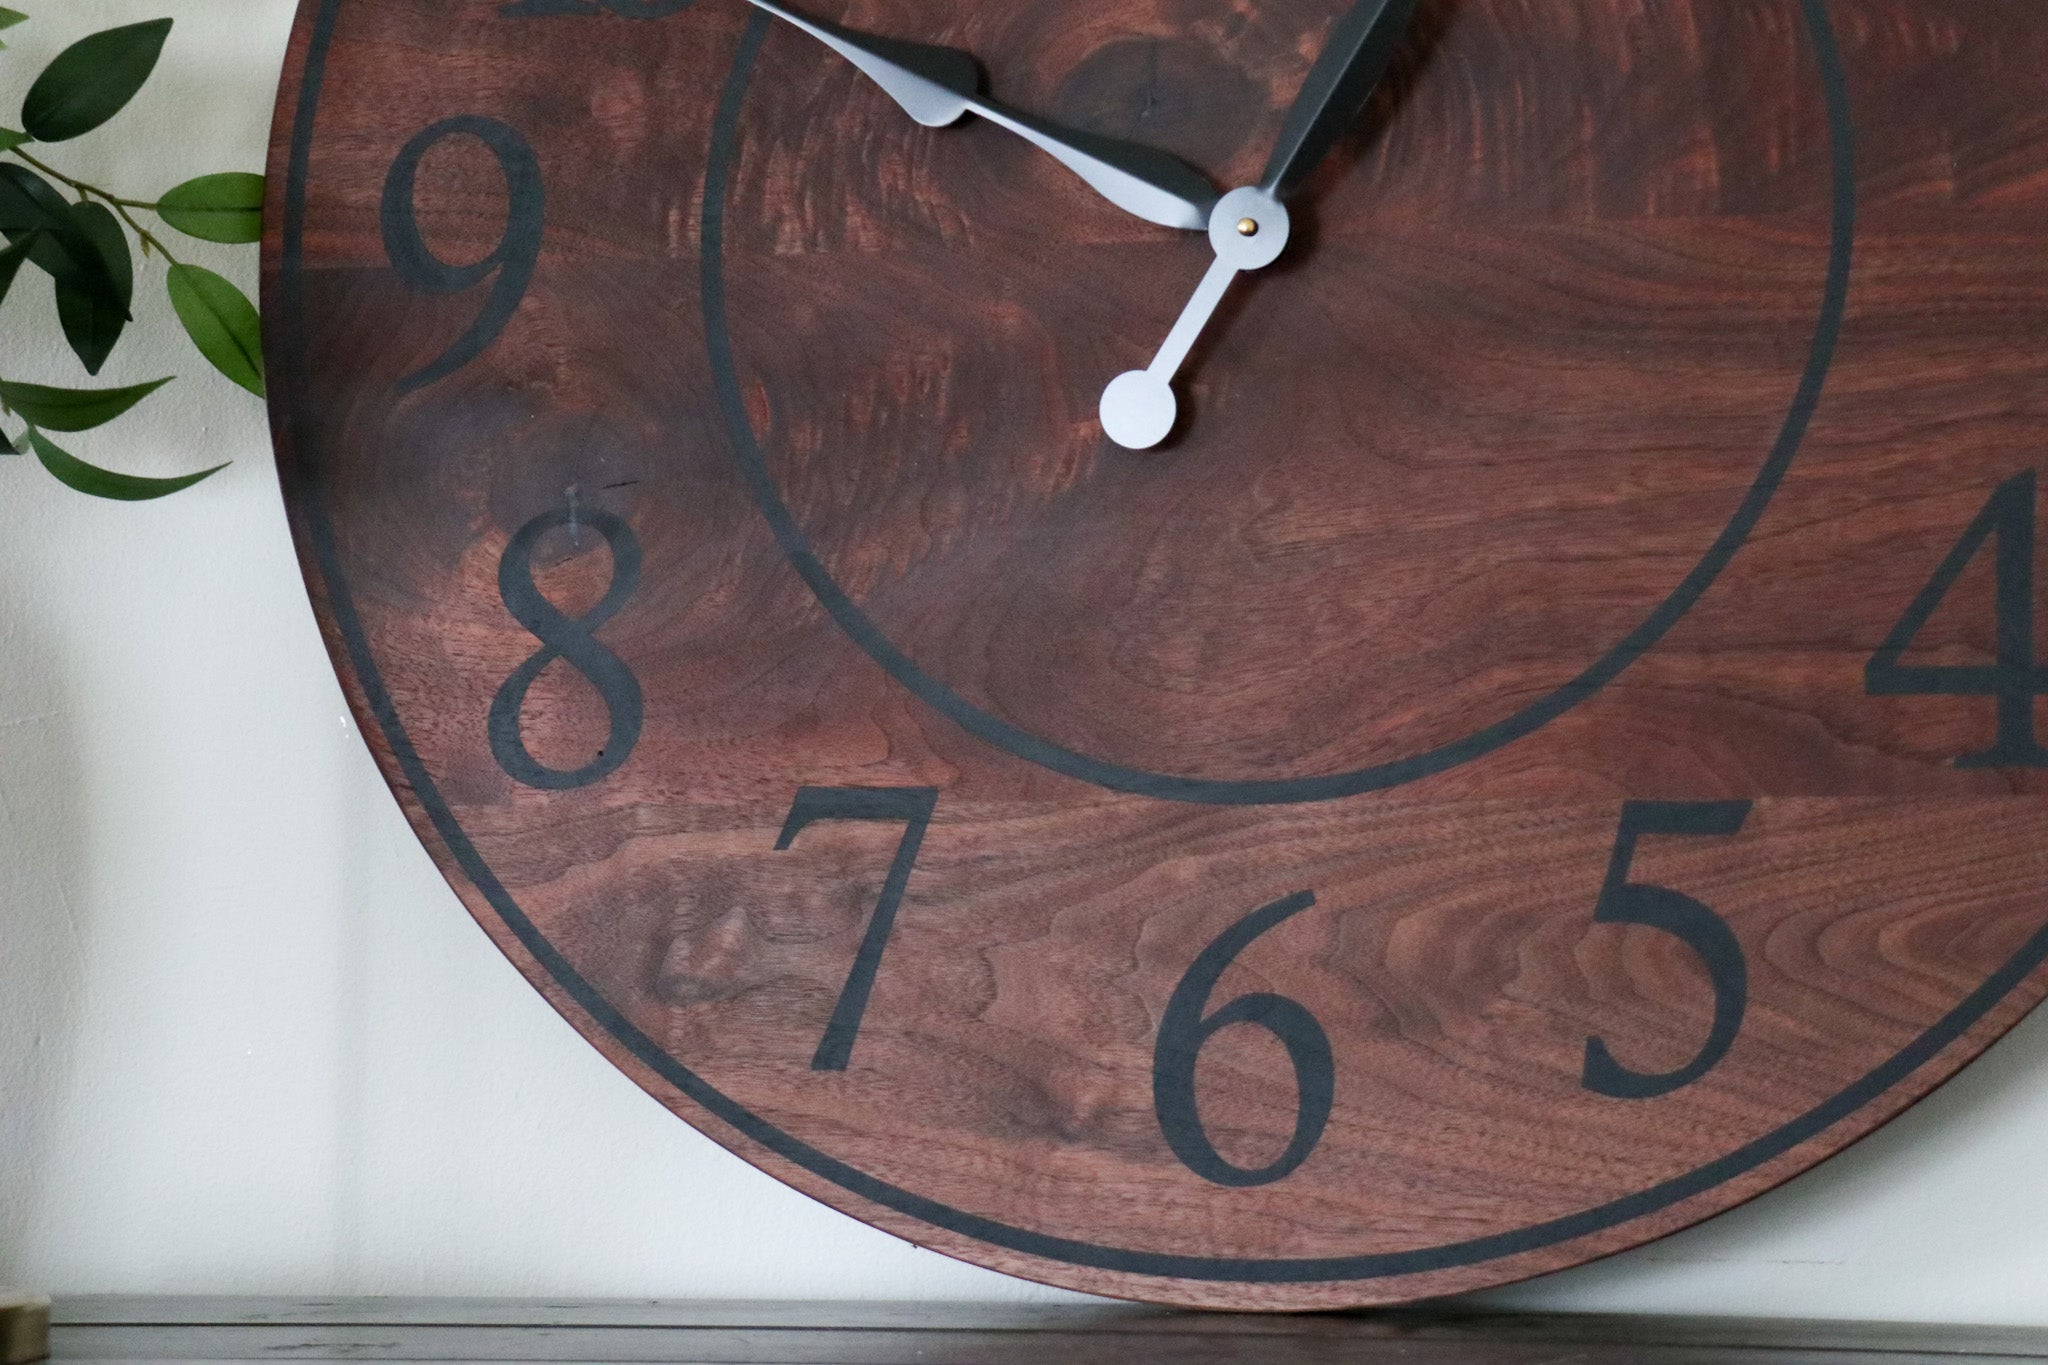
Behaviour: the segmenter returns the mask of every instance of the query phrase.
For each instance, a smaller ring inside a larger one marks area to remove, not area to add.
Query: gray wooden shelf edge
[[[1364,1314],[1269,1316],[1191,1313],[1118,1305],[1030,1306],[883,1303],[617,1300],[181,1298],[128,1296],[59,1296],[53,1312],[53,1346],[57,1360],[665,1361],[755,1365],[805,1362],[1115,1362],[1334,1361],[1468,1362],[1472,1365],[1604,1365],[1619,1361],[1812,1365],[1915,1365],[1972,1360],[2048,1362],[2048,1331],[2016,1328],[1701,1318],[1502,1314],[1445,1308]]]

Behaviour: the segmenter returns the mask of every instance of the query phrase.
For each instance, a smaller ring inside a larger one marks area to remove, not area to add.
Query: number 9
[[[380,214],[384,245],[391,264],[408,285],[426,294],[443,295],[468,290],[495,272],[497,276],[489,296],[471,326],[438,358],[396,383],[402,394],[447,377],[477,357],[497,339],[523,299],[539,254],[542,237],[544,195],[538,162],[531,148],[515,130],[500,121],[480,115],[461,115],[436,122],[412,138],[400,151],[385,179]],[[488,255],[468,265],[452,265],[436,256],[422,237],[416,213],[415,195],[417,170],[425,155],[446,138],[466,134],[479,139],[495,154],[505,179],[508,201],[506,224],[499,243]]]

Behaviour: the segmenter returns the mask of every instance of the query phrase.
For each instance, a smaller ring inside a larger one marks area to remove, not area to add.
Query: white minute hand
[[[915,43],[857,31],[807,16],[775,0],[750,0],[756,7],[804,31],[845,57],[916,121],[930,127],[948,126],[971,112],[1026,139],[1060,161],[1106,199],[1138,217],[1168,227],[1197,231],[1207,225],[1216,191],[1204,175],[1170,155],[1141,145],[1058,127],[984,97],[981,67],[969,53],[952,48]]]

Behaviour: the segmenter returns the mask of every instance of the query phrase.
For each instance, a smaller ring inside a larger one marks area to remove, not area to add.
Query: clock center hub
[[[1237,271],[1257,270],[1274,262],[1285,248],[1290,235],[1290,220],[1286,208],[1269,193],[1256,187],[1244,187],[1225,193],[1212,210],[1208,234],[1218,262]]]

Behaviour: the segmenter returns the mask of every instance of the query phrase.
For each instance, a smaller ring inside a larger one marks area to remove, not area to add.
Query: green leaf
[[[21,266],[35,246],[38,233],[31,232],[24,235],[23,239],[12,244],[0,252],[0,301],[4,301]]]
[[[34,229],[68,230],[73,226],[69,213],[69,204],[53,186],[28,168],[10,163],[0,163],[0,228],[12,233]]]
[[[225,376],[260,397],[265,395],[264,367],[257,310],[243,292],[228,280],[210,270],[190,265],[175,265],[167,273],[167,289],[174,309],[199,352]]]
[[[25,133],[0,127],[0,152],[10,151],[32,140]]]
[[[35,236],[28,258],[55,278],[111,306],[119,306],[119,294],[103,253],[70,204],[52,186],[25,167],[0,162],[0,232],[12,242]]]
[[[29,16],[19,11],[5,7],[0,7],[0,30],[5,30],[26,21]]]
[[[204,176],[182,183],[162,196],[156,207],[159,214],[171,227],[196,238],[219,243],[242,244],[260,241],[265,183],[260,173],[232,172]]]
[[[0,456],[15,456],[21,453],[4,431],[0,429]]]
[[[74,206],[73,215],[104,258],[107,278],[112,282],[114,294],[111,299],[83,291],[60,279],[55,292],[60,321],[67,340],[89,374],[97,375],[117,342],[130,315],[133,290],[133,264],[125,234],[114,214],[102,204],[87,203]]]
[[[105,123],[128,103],[153,72],[173,20],[165,18],[103,31],[76,42],[55,57],[31,86],[23,104],[22,119],[26,132],[40,142],[58,142],[79,136]]]
[[[62,432],[76,432],[96,427],[117,418],[171,380],[167,377],[146,384],[99,390],[68,389],[0,380],[0,400],[34,426]]]
[[[32,426],[26,434],[39,460],[49,472],[69,487],[92,496],[121,501],[143,501],[162,497],[198,483],[227,466],[223,464],[195,473],[171,478],[152,478],[129,475],[107,470],[78,459],[51,442]]]

